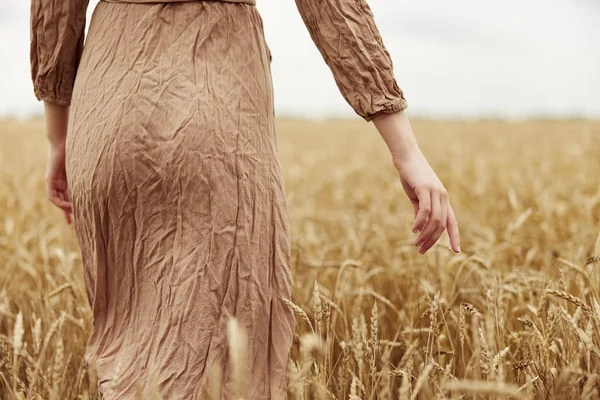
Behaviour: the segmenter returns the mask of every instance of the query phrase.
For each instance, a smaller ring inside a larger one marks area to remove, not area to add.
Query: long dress
[[[99,388],[106,399],[145,398],[156,388],[166,399],[200,399],[212,370],[222,372],[222,399],[230,399],[232,376],[228,350],[228,320],[233,316],[247,335],[245,370],[247,378],[244,399],[286,398],[288,364],[295,318],[282,299],[291,299],[292,287],[287,210],[274,126],[274,107],[269,48],[265,41],[261,18],[252,0],[165,2],[102,0],[94,9],[84,47],[87,0],[31,0],[31,68],[36,98],[70,107],[66,147],[66,170],[93,323],[84,359],[96,368]],[[344,98],[365,121],[380,113],[391,113],[406,109],[406,101],[394,78],[393,67],[367,4],[362,0],[296,0],[297,6],[310,34],[332,72]]]

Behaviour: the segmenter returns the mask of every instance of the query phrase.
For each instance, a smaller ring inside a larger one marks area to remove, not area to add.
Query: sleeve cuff
[[[70,106],[71,102],[71,94],[65,95],[55,95],[47,92],[41,91],[36,88],[33,92],[38,100],[43,101],[61,106]]]
[[[375,108],[374,111],[362,117],[367,121],[370,121],[376,116],[380,114],[390,114],[398,112],[405,110],[409,106],[404,98],[399,98],[399,99],[387,104],[382,105]]]

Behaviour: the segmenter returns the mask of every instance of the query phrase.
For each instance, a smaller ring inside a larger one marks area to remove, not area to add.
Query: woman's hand
[[[68,117],[69,108],[50,103],[45,101],[45,110],[46,132],[50,145],[47,158],[46,179],[46,185],[47,195],[51,202],[62,210],[68,223],[72,223],[72,206],[69,198],[65,164],[65,143],[67,131]]]
[[[46,187],[48,197],[53,204],[63,210],[67,223],[70,224],[72,220],[71,216],[72,212],[72,207],[69,196],[65,165],[65,154],[64,147],[58,147],[50,146],[47,159],[46,180]]]
[[[397,113],[387,114],[379,114],[372,119],[374,123],[390,150],[394,164],[399,172],[402,185],[414,208],[415,218],[412,228],[413,233],[419,232],[414,244],[419,248],[419,252],[423,254],[435,244],[443,232],[447,229],[452,249],[457,253],[461,252],[458,224],[449,201],[448,193],[439,179],[419,149],[406,113],[402,111]]]
[[[399,172],[402,185],[414,208],[415,219],[411,229],[414,233],[420,232],[415,240],[415,245],[419,248],[419,252],[423,254],[435,244],[443,232],[447,229],[452,249],[459,254],[460,248],[458,224],[451,205],[447,191],[421,152],[416,152],[412,154],[393,161]]]

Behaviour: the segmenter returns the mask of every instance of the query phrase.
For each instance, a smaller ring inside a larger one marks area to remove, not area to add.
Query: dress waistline
[[[205,1],[218,1],[222,2],[243,4],[256,5],[256,0],[100,0],[102,1],[112,3],[119,3],[138,4],[147,3],[145,4],[152,3],[176,3],[182,2]]]

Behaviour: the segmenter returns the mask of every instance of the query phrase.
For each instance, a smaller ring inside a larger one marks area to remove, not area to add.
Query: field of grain
[[[447,246],[447,237],[425,256],[418,255],[410,229],[413,214],[385,148],[373,126],[360,121],[307,122],[280,120],[278,124],[280,155],[285,174],[291,228],[297,334],[292,352],[289,383],[290,399],[382,399],[487,398],[598,399],[600,387],[600,123],[580,121],[560,122],[445,122],[417,121],[413,124],[423,150],[448,189],[461,227],[463,254],[453,254]],[[0,398],[56,399],[97,398],[93,373],[90,377],[81,361],[91,317],[84,289],[80,258],[73,228],[66,225],[60,212],[49,204],[44,193],[45,143],[42,120],[26,122],[0,122]]]

